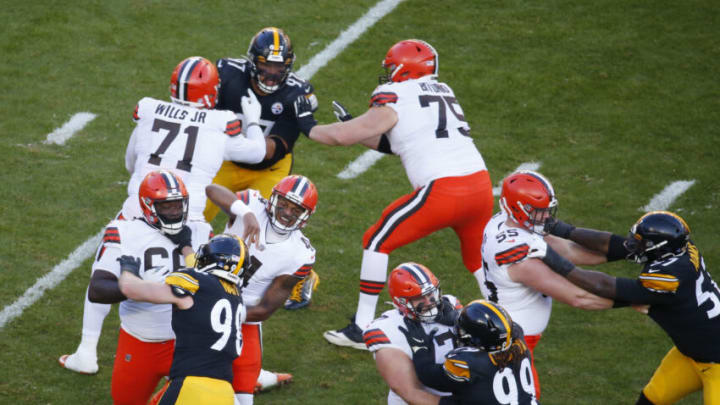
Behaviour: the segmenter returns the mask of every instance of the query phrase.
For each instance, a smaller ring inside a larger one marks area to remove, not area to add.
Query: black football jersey
[[[239,289],[234,285],[210,274],[189,269],[184,269],[167,275],[165,283],[171,286],[178,295],[191,294],[195,303],[191,308],[184,310],[173,307],[172,326],[176,336],[175,349],[170,372],[171,379],[190,375],[220,379],[233,383],[232,362],[241,352],[243,343],[240,327],[246,316]]]
[[[651,262],[645,265],[637,279],[618,278],[616,282],[616,299],[636,304],[650,304],[648,314],[669,336],[680,352],[700,362],[720,362],[720,290],[705,268],[703,257],[693,243],[689,243],[686,252],[681,255]]]
[[[284,84],[276,91],[270,94],[263,96],[256,95],[262,107],[260,124],[266,137],[275,136],[284,140],[287,145],[287,152],[291,153],[301,131],[294,110],[294,102],[299,95],[303,94],[309,97],[313,94],[314,89],[310,83],[300,78],[291,71]],[[230,110],[238,114],[242,114],[240,101],[251,86],[251,63],[245,59],[238,59],[224,58],[217,61],[217,65],[221,82],[218,102],[216,109]],[[274,158],[267,159],[257,164],[235,163],[242,167],[258,170],[268,168],[284,156],[275,156]],[[317,109],[317,101],[313,107]]]

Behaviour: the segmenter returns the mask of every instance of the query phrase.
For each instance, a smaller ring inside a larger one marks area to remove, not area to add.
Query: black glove
[[[435,319],[435,322],[440,323],[444,325],[450,326],[454,326],[455,322],[459,316],[459,312],[446,297],[443,297],[440,302],[438,306],[438,314]]]
[[[185,246],[193,247],[191,242],[192,238],[192,232],[189,226],[184,225],[180,232],[173,234],[169,234],[165,233],[165,236],[169,239],[181,249]]]
[[[556,219],[550,216],[545,222],[544,227],[544,231],[552,235],[560,237],[560,238],[569,239],[571,233],[576,227],[571,224]]]
[[[430,334],[426,334],[421,323],[418,321],[404,317],[404,322],[407,328],[400,326],[398,328],[405,336],[414,355],[424,350],[429,354],[434,352],[434,346],[433,341],[434,337],[437,332],[437,329],[433,329]]]
[[[120,263],[121,269],[121,273],[126,271],[131,273],[138,277],[140,277],[139,273],[141,262],[140,258],[128,255],[123,255],[116,260]]]
[[[306,96],[301,94],[296,99],[294,102],[294,107],[297,121],[299,127],[304,134],[308,137],[311,130],[317,123],[313,115],[313,107],[311,102]]]
[[[339,121],[343,122],[351,120],[353,117],[347,110],[343,105],[336,101],[332,101],[332,104],[333,112],[338,120]]]

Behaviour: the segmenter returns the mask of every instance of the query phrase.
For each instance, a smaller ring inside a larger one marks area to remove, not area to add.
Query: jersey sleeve
[[[166,277],[164,282],[171,287],[172,293],[179,297],[182,297],[195,294],[199,290],[200,284],[198,279],[192,275],[191,275],[189,271],[179,271],[177,272],[172,272]]]
[[[313,268],[315,263],[315,250],[308,239],[301,232],[298,245],[298,253],[296,261],[297,270],[292,275],[299,278],[306,278]]]
[[[391,104],[396,104],[399,98],[397,92],[389,85],[379,85],[373,92],[370,99],[369,107],[377,107],[386,105]]]
[[[92,266],[93,271],[97,269],[108,271],[114,274],[118,277],[120,276],[120,267],[117,259],[122,255],[120,230],[117,221],[113,221],[107,225],[103,234],[103,237],[96,254],[95,260]]]

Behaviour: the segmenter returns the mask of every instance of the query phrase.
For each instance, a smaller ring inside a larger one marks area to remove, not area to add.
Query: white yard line
[[[63,261],[57,265],[47,274],[39,278],[33,286],[26,290],[24,294],[12,304],[4,308],[0,314],[0,329],[2,329],[8,322],[21,315],[24,310],[35,302],[43,295],[46,290],[54,288],[58,284],[73,270],[79,266],[82,262],[92,255],[99,243],[103,235],[103,230],[83,243]]]
[[[524,170],[538,171],[542,164],[541,162],[526,162],[518,166],[513,172],[513,173],[517,171]],[[502,179],[498,182],[498,186],[493,188],[493,196],[500,196],[502,189]]]
[[[88,112],[80,112],[73,115],[69,121],[59,128],[55,129],[52,133],[48,134],[46,140],[42,143],[48,144],[53,143],[59,145],[64,145],[64,143],[76,133],[81,130],[91,121],[96,118],[96,114]]]
[[[667,186],[659,193],[654,196],[646,206],[639,209],[645,212],[650,211],[663,210],[667,210],[677,198],[695,184],[695,180],[682,180],[673,182]]]
[[[347,165],[337,176],[338,178],[345,179],[353,179],[367,170],[376,162],[381,159],[384,155],[383,153],[372,150],[368,150]]]
[[[23,310],[39,299],[47,289],[51,289],[61,282],[66,276],[86,259],[92,255],[102,236],[103,231],[87,240],[79,247],[65,260],[54,267],[49,273],[42,277],[19,298],[0,312],[0,330],[9,322],[22,314]],[[380,19],[389,13],[404,0],[384,0],[377,3],[364,15],[352,25],[342,32],[338,38],[328,45],[325,49],[315,56],[304,66],[298,70],[297,74],[309,80],[312,76]],[[45,143],[53,143],[61,145],[74,134],[95,118],[95,114],[84,112],[76,114],[65,124],[48,135]]]

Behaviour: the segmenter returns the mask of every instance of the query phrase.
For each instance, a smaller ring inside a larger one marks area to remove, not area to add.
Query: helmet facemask
[[[260,90],[267,94],[271,94],[278,90],[285,81],[290,71],[290,67],[281,61],[274,62],[266,61],[258,61],[253,64],[253,75],[257,85]]]
[[[441,294],[439,288],[429,283],[422,286],[423,292],[421,295],[413,297],[393,297],[393,304],[406,316],[424,323],[434,322],[438,314]]]
[[[304,227],[311,214],[311,210],[304,206],[301,201],[295,201],[292,199],[293,195],[289,193],[283,196],[278,192],[274,191],[270,197],[269,204],[270,223],[273,229],[278,233],[285,234]]]

